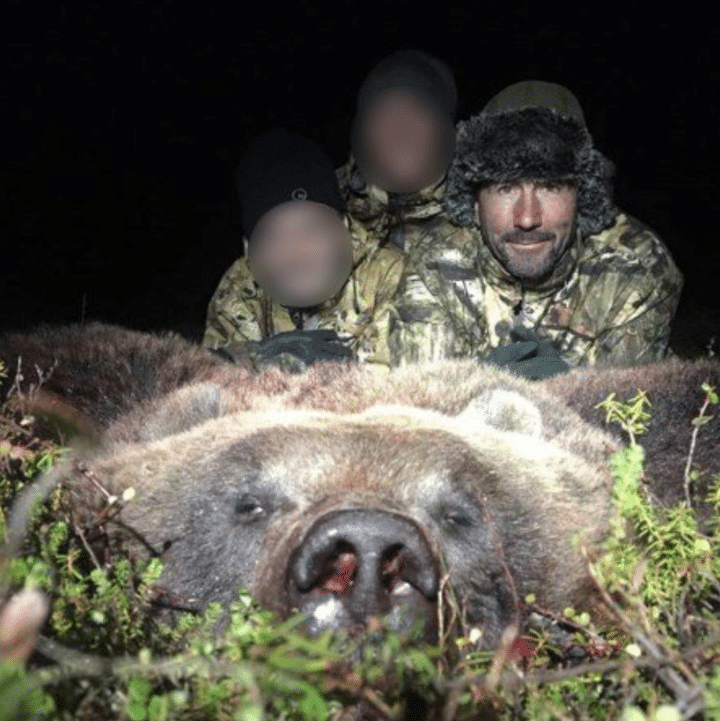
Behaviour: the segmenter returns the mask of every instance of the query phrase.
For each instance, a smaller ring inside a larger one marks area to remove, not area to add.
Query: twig
[[[96,568],[101,569],[103,568],[99,561],[92,549],[88,543],[84,534],[82,530],[78,524],[74,524],[74,530],[88,554],[92,562]]]
[[[402,707],[396,708],[394,709],[388,706],[373,689],[366,687],[361,690],[362,697],[382,714],[382,718],[388,721],[400,721],[402,717],[401,715],[403,710]]]
[[[171,675],[179,671],[187,675],[195,673],[206,674],[212,671],[229,674],[238,664],[226,659],[221,660],[210,657],[200,657],[191,653],[181,654],[177,656],[154,659],[150,662],[140,660],[134,657],[109,658],[76,651],[43,636],[39,636],[37,650],[44,656],[56,662],[56,666],[42,668],[32,672],[31,676],[35,677],[40,685],[59,683],[65,679],[77,677],[91,677],[91,678],[116,676],[124,678],[140,672]]]
[[[688,507],[692,508],[690,493],[690,485],[691,481],[690,474],[698,434],[701,424],[697,423],[694,425],[691,437],[690,447],[684,473],[684,489],[685,497]],[[710,392],[707,392],[702,406],[699,413],[698,419],[704,417],[705,412],[710,404]]]
[[[485,676],[483,684],[486,690],[492,694],[500,681],[501,672],[507,660],[511,648],[519,632],[518,626],[513,624],[505,628],[502,633],[501,638],[500,645],[493,657],[490,668]]]
[[[50,378],[57,367],[59,361],[55,358],[52,365],[47,373],[43,372],[39,366],[35,364],[35,369],[38,379],[37,386],[31,384],[30,389],[30,393],[39,391],[43,384]]]
[[[658,669],[675,662],[677,657],[687,661],[699,656],[713,647],[720,639],[720,631],[707,638],[702,644],[694,646],[683,653],[659,659],[646,656],[602,661],[592,661],[567,668],[548,671],[535,671],[522,677],[516,676],[509,676],[503,679],[503,687],[511,691],[519,685],[538,685],[556,682],[583,675],[587,673],[597,673],[602,674],[627,668],[644,669]],[[443,682],[442,689],[452,689],[485,682],[486,674],[479,674]]]
[[[23,395],[20,384],[24,378],[22,374],[22,356],[17,356],[17,365],[13,381],[7,392],[7,397],[15,395],[22,400],[24,396]]]

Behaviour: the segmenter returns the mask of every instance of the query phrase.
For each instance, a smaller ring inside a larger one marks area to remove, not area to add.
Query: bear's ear
[[[467,422],[470,428],[483,424],[490,426],[499,430],[516,432],[536,438],[541,436],[543,428],[542,418],[540,410],[531,400],[517,392],[501,389],[495,389],[486,392],[470,401],[469,405],[456,417]]]
[[[221,417],[229,411],[226,393],[221,387],[209,382],[200,382],[183,387],[167,396],[144,417],[140,419],[136,441],[155,441],[187,431],[207,421]]]

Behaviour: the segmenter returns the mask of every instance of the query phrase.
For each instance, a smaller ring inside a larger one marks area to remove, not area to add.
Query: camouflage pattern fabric
[[[444,216],[445,210],[443,203],[445,185],[444,180],[432,187],[416,193],[408,194],[390,194],[377,186],[366,182],[356,163],[351,159],[336,171],[341,192],[351,216],[363,224],[378,245],[392,245],[410,255],[414,254],[415,245],[429,224],[440,215]]]
[[[640,364],[660,359],[666,355],[671,324],[684,280],[665,246],[651,230],[623,213],[618,214],[612,227],[588,238],[578,237],[549,278],[538,286],[524,288],[493,256],[477,228],[459,227],[442,218],[428,226],[414,253],[423,262],[409,262],[394,305],[390,341],[393,364],[402,365],[423,360],[457,357],[485,357],[492,348],[509,343],[511,328],[519,324],[536,331],[540,339],[551,342],[571,366]]]
[[[388,341],[391,302],[399,284],[403,268],[403,256],[397,250],[389,248],[381,249],[357,222],[351,221],[350,230],[353,240],[354,269],[336,297],[315,308],[292,318],[288,309],[273,301],[256,283],[245,258],[238,259],[225,273],[209,304],[203,344],[212,349],[220,349],[233,358],[252,357],[253,343],[274,335],[299,328],[306,330],[325,329],[335,330],[352,351],[356,360],[388,367],[390,360]]]

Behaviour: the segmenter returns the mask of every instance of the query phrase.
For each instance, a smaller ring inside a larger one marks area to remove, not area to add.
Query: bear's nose
[[[436,632],[437,614],[436,608],[439,579],[438,563],[422,531],[414,521],[399,514],[371,509],[354,509],[331,512],[316,521],[291,559],[289,573],[290,594],[299,610],[309,614],[309,632],[318,633],[325,628],[342,629],[357,632],[365,628],[370,618],[381,615],[387,616],[386,623],[395,630],[403,633],[418,632],[428,640],[435,640],[432,636]]]

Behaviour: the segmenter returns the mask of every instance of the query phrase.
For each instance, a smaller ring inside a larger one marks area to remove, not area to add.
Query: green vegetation
[[[8,403],[0,415],[0,528],[6,541],[0,579],[3,599],[24,586],[41,587],[52,599],[51,613],[28,669],[9,664],[0,665],[0,720],[42,718],[150,721],[214,719],[240,721],[348,721],[368,718],[461,720],[486,719],[669,721],[692,718],[720,719],[720,536],[701,533],[689,504],[660,512],[647,501],[641,482],[643,449],[634,442],[612,459],[618,517],[601,555],[589,564],[608,612],[602,620],[568,609],[556,617],[525,599],[531,617],[526,633],[518,639],[510,631],[497,653],[477,651],[479,630],[462,626],[460,610],[448,589],[443,589],[443,641],[436,647],[422,647],[384,631],[379,621],[360,641],[326,633],[310,639],[301,631],[301,617],[279,623],[243,592],[227,612],[212,606],[203,616],[184,613],[169,619],[154,608],[161,565],[157,559],[137,560],[114,547],[108,557],[98,558],[89,540],[76,529],[63,488],[54,489],[32,513],[21,549],[13,548],[18,530],[6,512],[31,479],[63,464],[63,450],[37,420]],[[612,397],[602,406],[633,438],[640,437],[648,415],[642,394],[624,403]],[[705,387],[706,401],[696,424],[716,410],[716,391]],[[709,502],[720,515],[720,476],[713,481]],[[697,481],[690,449],[686,483]]]

